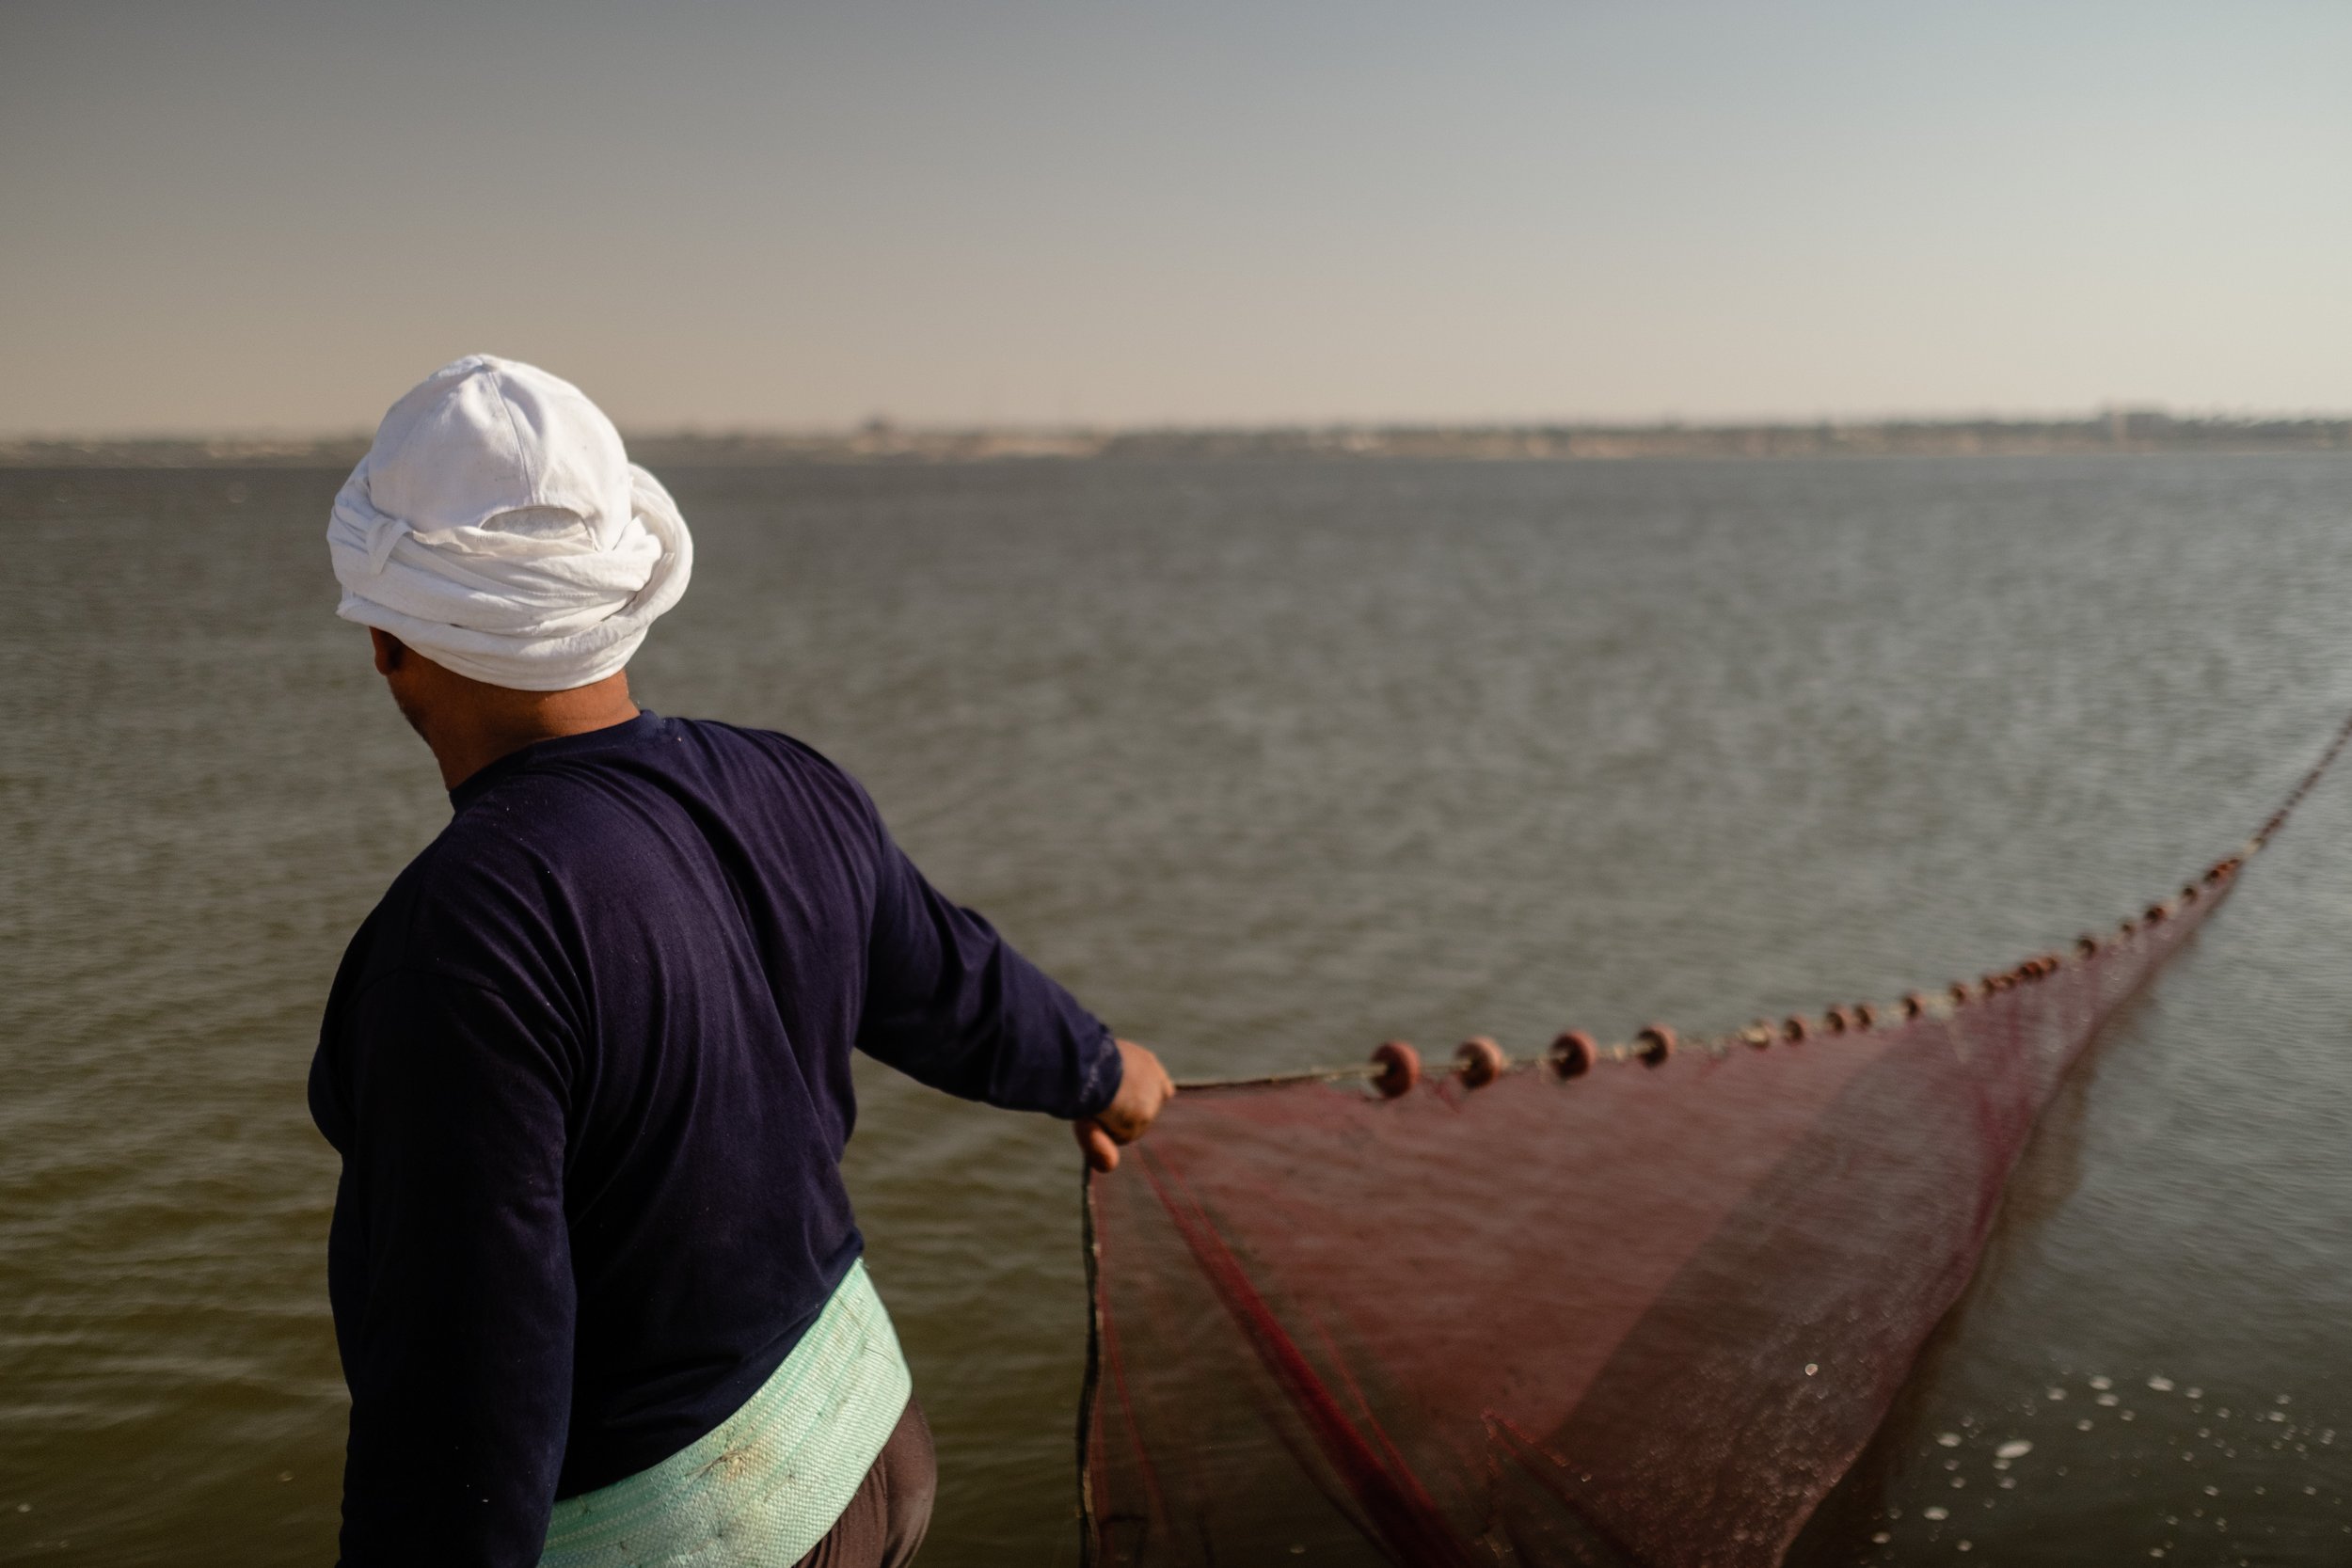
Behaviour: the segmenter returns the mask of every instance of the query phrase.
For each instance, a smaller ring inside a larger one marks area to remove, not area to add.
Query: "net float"
[[[1899,1003],[1904,1019],[1916,1019],[1925,1015],[1929,1006],[1928,997],[1915,990],[1904,994]]]
[[[1550,1047],[1547,1058],[1552,1071],[1563,1081],[1580,1076],[1589,1071],[1597,1060],[1598,1050],[1597,1042],[1588,1035],[1581,1031],[1569,1030],[1559,1035]]]
[[[1851,1025],[1851,1016],[1844,1007],[1831,1007],[1823,1016],[1824,1032],[1831,1035],[1841,1035],[1847,1032]]]
[[[1471,1037],[1456,1048],[1457,1071],[1465,1086],[1472,1088],[1483,1087],[1500,1077],[1507,1066],[1507,1058],[1497,1042],[1488,1037]]]
[[[1653,1068],[1662,1064],[1673,1053],[1677,1039],[1673,1029],[1665,1024],[1651,1024],[1639,1031],[1634,1037],[1637,1056],[1646,1065]]]
[[[1402,1096],[1415,1086],[1421,1076],[1421,1060],[1418,1053],[1408,1042],[1391,1040],[1380,1045],[1369,1058],[1382,1069],[1372,1078],[1373,1085],[1384,1098],[1393,1099]]]
[[[1858,1029],[1867,1031],[1875,1027],[1877,1021],[1877,1010],[1870,1003],[1856,1004],[1851,1010],[1855,1024]]]
[[[2095,957],[2100,950],[2099,942],[2095,936],[2086,933],[2076,938],[2075,950],[2080,957],[2087,958]]]
[[[1754,1049],[1768,1049],[1775,1037],[1775,1032],[1769,1021],[1756,1020],[1740,1032],[1740,1038]]]
[[[1790,1015],[1783,1024],[1783,1037],[1791,1042],[1802,1042],[1809,1037],[1810,1029],[1807,1021],[1800,1015]]]

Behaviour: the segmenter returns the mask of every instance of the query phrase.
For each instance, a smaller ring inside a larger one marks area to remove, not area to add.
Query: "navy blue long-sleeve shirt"
[[[524,1565],[537,1561],[552,1502],[655,1465],[714,1429],[764,1383],[798,1341],[863,1246],[837,1164],[855,1118],[849,1053],[853,1046],[943,1090],[997,1105],[1074,1117],[1098,1114],[1117,1092],[1120,1065],[1108,1030],[975,915],[938,895],[894,844],[855,780],[787,736],[644,714],[622,725],[533,745],[486,767],[453,790],[454,819],[402,874],[351,942],[331,991],[309,1087],[313,1119],[343,1158],[329,1245],[330,1302],[352,1404],[342,1543],[345,1564]]]

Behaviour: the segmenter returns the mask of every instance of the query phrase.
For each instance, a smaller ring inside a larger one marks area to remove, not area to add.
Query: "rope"
[[[1738,1032],[1679,1042],[1720,1060],[1740,1047],[1767,1046],[1775,1040],[1885,1033],[1925,1019],[1948,1020],[1969,1006],[2043,980],[2068,966],[2092,962],[2110,943],[2137,942],[2147,927],[2170,919],[2182,903],[2221,895],[2248,861],[2265,847],[2352,741],[2352,716],[2348,716],[2321,754],[2239,851],[2210,865],[2200,879],[2118,923],[2116,939],[2078,938],[2072,954],[2044,953],[1984,976],[1973,986],[1961,982],[1938,991],[1908,993],[1904,1004],[1892,1008],[1866,1003],[1833,1007],[1818,1018],[1793,1016],[1778,1027],[1760,1020]],[[1371,1061],[1343,1066],[1313,1068],[1249,1077],[1178,1080],[1179,1091],[1220,1090],[1309,1083],[1396,1081],[1391,1044]],[[1595,1064],[1658,1063],[1677,1047],[1673,1032],[1655,1024],[1634,1041],[1592,1046]],[[1499,1074],[1554,1066],[1569,1037],[1564,1036],[1543,1053],[1514,1057],[1490,1048],[1485,1054],[1489,1065],[1500,1057]],[[1448,1065],[1438,1078],[1460,1078],[1479,1063],[1467,1055]],[[1402,1094],[1419,1075],[1418,1057],[1414,1069],[1390,1093]]]

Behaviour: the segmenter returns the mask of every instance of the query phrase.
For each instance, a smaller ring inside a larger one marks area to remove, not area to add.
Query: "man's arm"
[[[396,971],[355,1000],[348,1075],[353,1127],[330,1247],[345,1373],[353,1396],[341,1544],[344,1566],[431,1563],[480,1568],[522,1568],[538,1562],[567,1437],[576,1302],[564,1207],[564,1075],[546,1025],[530,1026],[488,989],[437,976]]]
[[[869,936],[867,985],[858,1046],[931,1086],[1009,1109],[1042,1111],[1073,1121],[1090,1163],[1106,1171],[1117,1164],[1116,1145],[1139,1136],[1174,1091],[1154,1054],[1141,1046],[1119,1040],[1065,990],[1015,950],[978,914],[955,905],[930,885],[876,821],[880,848],[876,905]]]

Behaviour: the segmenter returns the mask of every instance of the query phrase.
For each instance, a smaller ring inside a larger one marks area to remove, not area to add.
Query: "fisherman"
[[[908,1560],[927,1528],[936,1476],[930,1438],[888,1317],[866,1274],[839,1163],[853,1122],[852,1046],[949,1094],[1070,1119],[1092,1167],[1108,1170],[1174,1092],[1154,1054],[1112,1034],[977,916],[942,897],[894,844],[864,789],[844,770],[787,736],[657,715],[632,704],[624,666],[688,582],[692,544],[675,503],[580,390],[530,365],[476,356],[443,368],[393,405],[335,503],[327,536],[345,618],[370,627],[375,668],[437,762],[455,814],[360,926],[335,977],[309,1084],[313,1118],[343,1160],[329,1243],[329,1291],[351,1405],[341,1544],[345,1565],[592,1568],[634,1563],[884,1565]]]

